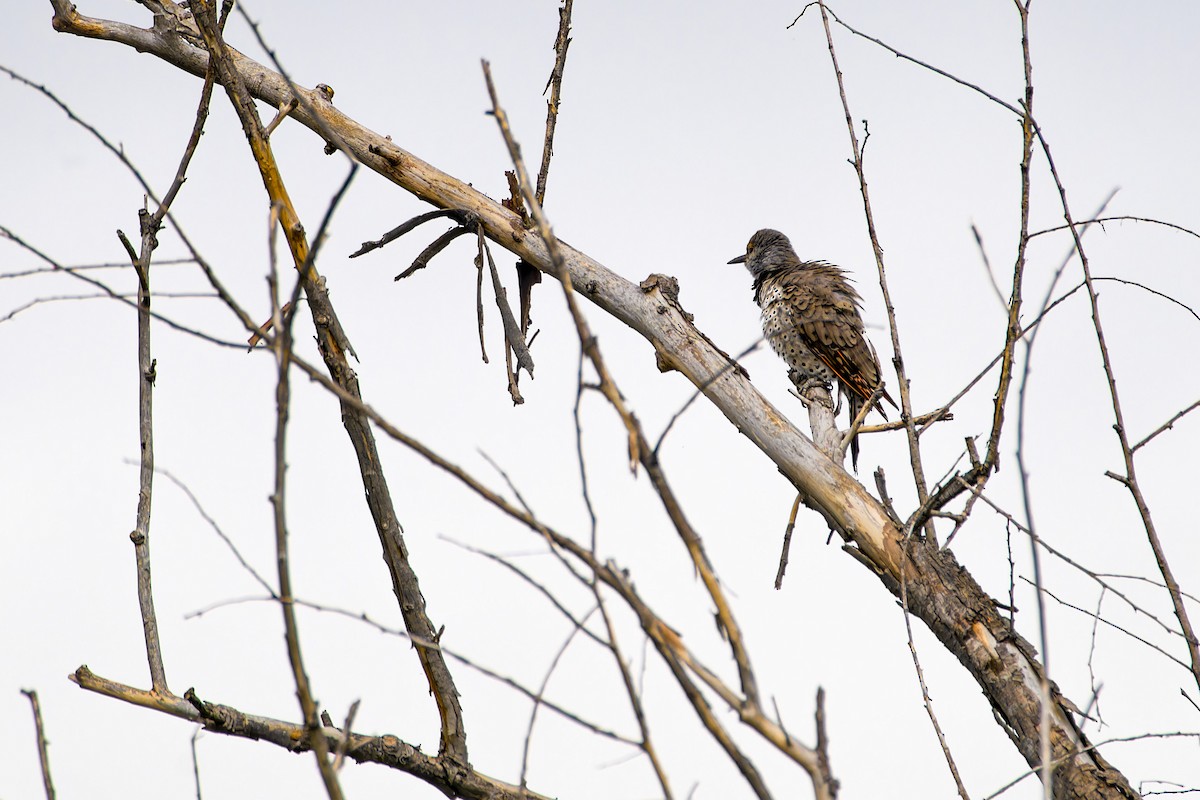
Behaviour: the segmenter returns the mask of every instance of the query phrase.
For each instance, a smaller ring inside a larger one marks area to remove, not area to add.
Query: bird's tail
[[[875,394],[874,389],[871,394],[866,397],[861,397],[853,392],[848,392],[848,401],[851,425],[858,416],[866,402]],[[874,401],[872,408],[877,411],[885,420],[889,419],[881,401],[885,400],[898,410],[898,406],[881,384],[879,388],[879,395]],[[850,441],[850,450],[853,469],[857,474],[857,465],[860,448],[857,433]]]
[[[851,424],[856,420],[865,400],[852,393],[851,393],[848,400]],[[858,438],[858,434],[855,434],[850,441],[850,450],[854,472],[857,474],[857,466],[860,449]]]

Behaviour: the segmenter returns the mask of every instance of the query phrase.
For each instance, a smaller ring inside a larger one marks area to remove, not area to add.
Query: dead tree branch
[[[55,800],[55,791],[52,780],[48,756],[48,745],[38,697],[36,690],[22,689],[20,693],[27,697],[30,703],[34,719],[37,745],[45,795],[47,800]]]

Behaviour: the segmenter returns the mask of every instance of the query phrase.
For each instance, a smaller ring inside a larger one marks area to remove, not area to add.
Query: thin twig
[[[523,789],[526,785],[530,750],[537,715],[550,680],[562,658],[578,633],[583,630],[587,621],[597,609],[593,607],[576,625],[567,636],[553,657],[547,668],[533,702],[523,747],[519,784]]]
[[[908,601],[908,584],[905,573],[906,561],[902,561],[900,577],[900,597],[906,631],[908,645],[918,680],[924,708],[929,718],[945,760],[955,783],[957,791],[962,800],[971,800],[961,777],[933,707],[916,647],[911,624],[911,617]],[[910,535],[906,542],[906,547],[921,545],[916,540]]]
[[[202,796],[198,758],[196,743],[200,734],[204,729],[198,725],[190,738],[190,747],[196,793],[196,800],[202,800]]]
[[[781,589],[784,576],[789,559],[791,541],[802,496],[797,494],[792,506],[785,532],[778,566],[774,584],[776,591]]]
[[[497,307],[500,313],[507,347],[511,349],[515,357],[518,369],[524,369],[532,379],[534,365],[523,335],[507,301],[507,293],[500,280],[497,268],[485,240],[483,246],[489,269]]]
[[[1102,623],[1166,657],[1170,661],[1186,670],[1190,671],[1189,665],[1184,661],[1172,655],[1167,651],[1124,627],[1104,618],[1098,616],[1098,612],[1094,612],[1071,603],[1061,598],[1049,589],[1043,587],[1040,591],[1062,606],[1093,618],[1095,623]],[[1021,576],[1021,579],[1036,589],[1035,583]],[[1101,582],[1101,591],[1102,595],[1108,588]],[[1040,538],[1037,544],[1042,544]]]
[[[61,302],[82,301],[101,299],[105,300],[118,299],[127,300],[131,298],[136,301],[138,293],[114,293],[110,292],[81,295],[53,295],[37,297],[14,308],[0,317],[0,323],[8,322],[20,314],[42,305]],[[166,298],[177,299],[211,299],[219,297],[214,293],[208,292],[154,292],[154,297],[160,299]]]
[[[350,704],[342,729],[344,734],[337,748],[332,767],[335,772],[340,771],[343,765],[350,740],[349,733],[352,729],[361,701],[357,699]]]
[[[1075,748],[1054,759],[1049,765],[1053,768],[1063,765],[1083,754],[1095,751],[1101,747],[1109,744],[1150,739],[1177,738],[1195,738],[1200,739],[1200,731],[1178,731],[1174,732],[1160,732],[1121,737],[1114,737],[1093,743],[1083,748]],[[1039,769],[1029,769],[996,791],[986,796],[981,800],[993,800],[1027,778],[1038,774]]]
[[[152,590],[150,547],[150,520],[152,504],[154,467],[153,424],[153,392],[157,365],[151,351],[150,307],[151,303],[150,278],[152,253],[158,246],[157,235],[162,221],[186,179],[186,172],[201,137],[208,112],[214,81],[214,74],[211,66],[206,74],[194,125],[172,183],[153,214],[143,208],[139,213],[140,249],[136,254],[122,232],[117,232],[130,255],[138,281],[138,299],[139,427],[140,450],[139,488],[135,528],[130,535],[135,547],[138,597],[152,688],[156,692],[168,692]]]
[[[462,224],[461,212],[455,209],[438,209],[418,215],[384,234],[380,239],[363,242],[358,250],[350,254],[348,258],[356,258],[373,250],[380,248],[404,235],[424,223],[440,217],[451,217]]]
[[[607,630],[609,649],[613,656],[642,737],[641,748],[650,762],[663,793],[664,800],[673,800],[673,795],[664,767],[652,742],[649,725],[641,699],[621,650],[614,626],[603,600],[599,583],[593,579],[591,583],[596,601]]]
[[[477,254],[473,260],[477,270],[476,283],[476,300],[477,324],[482,360],[485,364],[489,363],[486,348],[484,333],[484,313],[482,288],[483,284],[483,273],[485,250],[485,238],[483,226],[476,226],[477,238]]]
[[[1154,224],[1164,226],[1179,231],[1196,238],[1200,238],[1200,233],[1181,225],[1156,219],[1126,215],[1099,217],[1074,222],[1075,225],[1083,226],[1095,223],[1102,225],[1106,222],[1117,221],[1130,221]],[[1061,231],[1067,231],[1071,230],[1071,225],[1065,224],[1037,231],[1030,234],[1030,238]]]
[[[541,165],[538,173],[535,196],[539,205],[544,204],[547,178],[551,159],[553,154],[553,145],[558,113],[561,101],[561,88],[567,53],[571,41],[570,37],[571,17],[574,0],[566,0],[559,10],[560,21],[554,47],[556,54],[555,64],[545,90],[551,94],[547,101],[547,118]]]
[[[980,232],[977,226],[972,222],[970,228],[980,254],[981,262],[988,280],[990,286],[1005,315],[1008,315],[1008,305],[998,284]]]
[[[414,260],[412,265],[394,277],[395,282],[409,277],[416,272],[426,267],[431,259],[439,253],[455,239],[472,232],[471,228],[464,226],[459,226],[443,233],[422,251]]]
[[[48,756],[48,745],[38,697],[36,690],[22,689],[21,694],[25,695],[30,702],[35,724],[35,731],[44,790],[47,800],[55,800],[55,791],[52,780]]]
[[[10,272],[0,272],[0,280],[27,277],[37,275],[49,274],[62,271],[79,272],[112,269],[127,269],[129,265],[128,259],[118,262],[107,262],[90,264],[41,267],[37,267]],[[194,259],[187,257],[160,259],[155,261],[156,266],[177,265],[194,263]],[[163,295],[155,293],[159,296]]]

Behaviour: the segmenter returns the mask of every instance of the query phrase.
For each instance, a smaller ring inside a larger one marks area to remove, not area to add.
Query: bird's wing
[[[844,285],[835,290],[818,276],[793,273],[790,280],[781,281],[779,289],[786,318],[782,323],[796,330],[808,346],[811,352],[831,369],[845,390],[863,401],[869,398],[880,381],[879,363],[863,334],[863,327],[852,288]]]

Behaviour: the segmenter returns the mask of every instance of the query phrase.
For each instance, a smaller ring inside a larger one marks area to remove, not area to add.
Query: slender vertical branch
[[[55,791],[52,780],[48,756],[48,745],[38,697],[36,690],[22,689],[20,693],[27,697],[30,703],[34,719],[36,736],[44,788],[47,800],[55,800]]]
[[[553,143],[561,97],[561,87],[570,39],[571,16],[574,0],[566,0],[559,10],[560,23],[555,43],[556,60],[546,88],[550,94],[547,103],[547,112],[546,129],[543,147],[541,165],[538,173],[535,196],[539,205],[544,204],[548,173],[553,152]]]
[[[876,262],[881,290],[888,319],[894,357],[893,358],[901,400],[901,411],[909,447],[909,457],[919,501],[923,505],[929,496],[920,453],[919,437],[913,417],[909,385],[902,353],[895,311],[888,287],[882,249],[875,226],[864,167],[862,148],[859,144],[845,90],[843,76],[838,63],[827,11],[823,0],[819,0],[818,4],[834,71],[852,148],[853,164],[858,180],[868,232]],[[936,541],[932,522],[926,518],[924,525],[926,539]]]
[[[153,431],[153,388],[156,377],[156,363],[151,353],[150,308],[150,254],[156,244],[154,229],[148,226],[150,215],[143,209],[140,213],[142,228],[142,249],[132,258],[138,281],[138,397],[140,455],[138,499],[135,528],[130,536],[135,548],[138,596],[148,663],[153,691],[159,693],[168,691],[153,598],[149,540],[154,468]]]
[[[338,778],[331,761],[328,742],[323,732],[302,657],[290,575],[286,510],[286,444],[290,402],[290,386],[289,379],[292,349],[291,321],[295,314],[284,314],[278,301],[276,280],[277,276],[273,268],[271,276],[274,329],[278,332],[272,343],[277,365],[276,419],[274,483],[271,499],[273,511],[280,608],[283,616],[288,656],[306,731],[330,800],[342,800],[343,795]],[[297,279],[297,293],[301,282]]]
[[[196,747],[197,739],[203,728],[197,726],[190,740],[190,746],[194,779],[196,791],[196,800],[202,800],[201,786],[197,751]]]
[[[199,142],[207,118],[214,81],[211,66],[207,71],[193,128],[171,185],[153,214],[144,209],[139,212],[140,248],[136,254],[122,232],[118,234],[130,255],[137,277],[139,396],[139,489],[135,529],[130,535],[135,547],[138,594],[151,681],[153,692],[168,692],[152,591],[150,545],[150,522],[152,505],[154,468],[153,425],[153,391],[156,375],[156,361],[152,358],[150,321],[151,299],[150,278],[152,254],[158,245],[157,233],[186,178],[186,173]]]
[[[1022,139],[1020,227],[1016,262],[1014,266],[1012,293],[1009,302],[1009,316],[1000,379],[995,398],[993,422],[985,464],[989,470],[997,466],[999,443],[1007,396],[1011,384],[1015,345],[1021,334],[1020,318],[1021,297],[1026,251],[1029,241],[1030,195],[1030,168],[1034,138],[1034,90],[1028,33],[1029,7],[1031,0],[1013,0],[1020,19],[1022,57],[1025,89],[1021,115]],[[1029,482],[1024,456],[1024,414],[1019,412],[1016,455],[1027,526],[1030,531],[1030,543],[1034,575],[1039,637],[1043,669],[1040,675],[1039,774],[1046,800],[1053,796],[1053,776],[1050,707],[1050,666],[1049,641],[1040,557],[1035,541],[1036,536]],[[1028,374],[1028,361],[1021,389],[1023,396]],[[1023,397],[1018,409],[1023,410]]]

